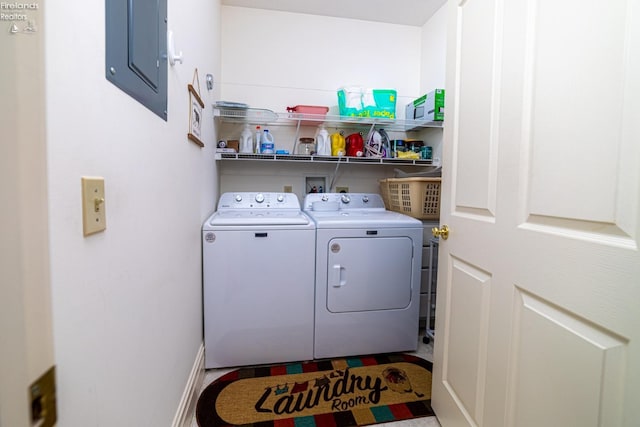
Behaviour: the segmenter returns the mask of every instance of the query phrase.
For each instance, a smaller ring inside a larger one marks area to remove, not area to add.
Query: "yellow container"
[[[346,156],[346,141],[344,136],[340,133],[335,133],[330,136],[331,144],[331,156]]]

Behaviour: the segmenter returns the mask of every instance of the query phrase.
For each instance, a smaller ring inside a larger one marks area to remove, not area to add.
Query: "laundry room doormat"
[[[432,363],[414,356],[402,354],[392,354],[351,358],[343,358],[291,364],[238,369],[219,378],[206,387],[199,398],[196,409],[196,419],[200,427],[215,427],[237,425],[246,425],[284,427],[330,427],[359,426],[422,417],[435,416],[431,406]]]

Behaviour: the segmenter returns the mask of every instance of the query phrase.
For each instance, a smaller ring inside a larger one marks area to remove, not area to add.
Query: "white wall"
[[[421,69],[420,82],[421,94],[428,93],[437,88],[445,88],[446,45],[447,23],[447,5],[445,4],[422,26],[421,61]]]
[[[204,81],[206,72],[219,76],[219,0],[169,1],[168,26],[175,31],[176,47],[184,53],[185,63],[169,69],[168,122],[162,120],[105,79],[105,2],[85,2],[78,0],[53,0],[47,3],[45,28],[46,36],[46,90],[51,250],[51,272],[55,355],[58,379],[58,424],[64,426],[170,426],[202,340],[200,226],[215,205],[217,182],[213,157],[215,141],[211,104],[219,91],[206,92]],[[86,238],[82,236],[80,178],[85,174],[105,177],[107,231]],[[187,140],[189,99],[187,89],[196,66],[199,70],[205,113],[203,124],[204,150]]]
[[[446,1],[423,26],[421,33],[421,51],[420,96],[430,92],[437,88],[445,89],[446,51],[447,27],[447,5]],[[430,139],[433,147],[433,159],[442,159],[442,151],[443,133],[441,129],[436,130],[432,129],[425,131],[425,139]]]
[[[282,112],[288,106],[301,105],[324,105],[335,108],[337,104],[336,90],[343,85],[359,85],[366,87],[397,89],[398,93],[397,105],[403,105],[405,99],[419,94],[419,66],[420,28],[416,27],[320,16],[228,6],[222,6],[222,97],[229,101],[245,102],[254,107],[271,109]]]
[[[367,88],[389,88],[397,90],[396,113],[398,118],[404,118],[404,105],[420,95],[420,52],[422,28],[349,19],[227,6],[222,6],[222,99],[229,101],[244,102],[255,108],[265,108],[284,113],[287,106],[304,105],[321,105],[330,107],[330,114],[338,114],[337,89],[346,85],[357,85]],[[334,174],[335,165],[304,164],[300,165],[247,162],[221,162],[220,191],[282,191],[284,185],[291,185],[300,199],[305,195],[305,176],[325,176],[330,181]],[[335,186],[347,186],[351,192],[379,192],[378,178],[394,175],[393,167],[368,166],[341,166],[335,179]],[[271,125],[268,130],[275,136],[276,148],[292,150],[295,137],[295,129]],[[220,138],[238,139],[243,126],[222,125]],[[316,127],[303,127],[299,136],[315,136]],[[345,129],[345,135],[362,129],[367,136],[368,126],[361,129]],[[391,133],[391,137],[406,137],[403,132],[401,136]],[[330,134],[339,129],[328,127]]]

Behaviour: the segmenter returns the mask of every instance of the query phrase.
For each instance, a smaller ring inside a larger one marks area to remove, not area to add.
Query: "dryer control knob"
[[[242,196],[239,194],[238,193],[235,197],[235,201],[237,202],[241,202],[242,200]]]
[[[284,200],[284,196],[281,194],[280,193],[277,197],[277,201],[279,202],[283,202]]]
[[[369,201],[369,199],[367,195],[364,195],[362,199],[362,200],[364,203],[368,203]]]
[[[258,203],[260,203],[264,202],[265,199],[263,194],[262,193],[258,193],[255,197],[255,201]]]
[[[341,201],[346,204],[350,203],[350,199],[348,195],[344,194],[341,197]]]

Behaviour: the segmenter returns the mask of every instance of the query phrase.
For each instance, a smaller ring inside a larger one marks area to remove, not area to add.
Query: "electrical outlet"
[[[82,177],[82,199],[83,221],[83,234],[86,236],[102,231],[106,229],[106,217],[104,183],[104,178],[100,177]]]
[[[290,185],[285,185],[283,190],[285,194],[286,193],[290,193],[294,192],[292,190],[292,186]]]
[[[339,193],[348,193],[349,191],[349,187],[343,186],[337,186],[336,188],[336,192]]]

